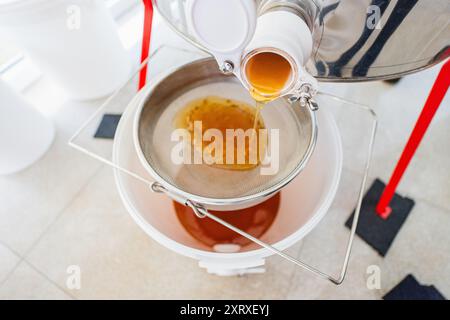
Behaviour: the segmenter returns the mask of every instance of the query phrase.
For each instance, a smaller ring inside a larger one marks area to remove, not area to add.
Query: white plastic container
[[[342,169],[342,148],[339,131],[332,117],[324,110],[318,110],[318,117],[320,128],[316,149],[307,167],[289,185],[282,189],[280,209],[276,219],[270,228],[260,239],[266,243],[273,244],[275,248],[282,250],[286,249],[299,241],[313,229],[327,213],[336,194]],[[153,193],[147,185],[127,174],[116,169],[115,174],[116,183],[121,197],[127,210],[139,226],[151,237],[162,245],[179,254],[193,258],[199,261],[199,265],[211,273],[224,276],[260,272],[264,271],[265,258],[274,254],[252,243],[242,248],[240,252],[234,253],[219,253],[204,245],[189,235],[179,222],[173,210],[172,200],[164,194]],[[147,180],[152,182],[152,178],[142,165],[135,150],[133,140],[133,120],[141,97],[139,94],[131,103],[123,115],[116,134],[113,153],[113,161],[115,165],[137,174]]]
[[[31,106],[7,85],[0,81],[0,175],[5,175],[15,173],[26,168],[42,157],[51,145],[54,138],[55,132],[53,124]]]
[[[102,0],[0,0],[0,33],[3,41],[7,39],[26,52],[44,73],[48,73],[53,79],[64,87],[71,98],[78,100],[84,100],[102,97],[112,92],[127,80],[131,71],[131,62],[128,55],[119,39],[115,23]]]

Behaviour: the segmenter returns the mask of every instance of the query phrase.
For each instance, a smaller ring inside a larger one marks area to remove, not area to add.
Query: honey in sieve
[[[222,162],[217,161],[212,166],[232,170],[249,170],[254,168],[260,164],[260,152],[263,156],[265,149],[264,142],[259,143],[259,136],[260,130],[265,128],[263,121],[260,117],[255,121],[255,108],[243,102],[215,96],[209,96],[192,101],[177,114],[174,120],[175,127],[179,129],[186,129],[190,134],[194,148],[198,152],[208,152],[207,146],[212,142],[203,140],[204,133],[209,129],[214,129],[219,130],[223,137],[222,152]],[[241,129],[245,132],[249,129],[254,129],[254,133],[245,136],[245,145],[244,149],[238,142],[236,137],[233,146],[227,143],[227,129],[236,130]],[[195,122],[201,122],[201,135],[194,134],[194,126]],[[238,162],[238,153],[243,151],[245,160],[242,164]],[[227,152],[233,152],[234,157],[234,161],[227,161]],[[215,158],[215,151],[213,148],[211,156]],[[202,141],[195,141],[196,137]],[[257,156],[251,157],[252,153]],[[228,151],[227,147],[233,149]]]

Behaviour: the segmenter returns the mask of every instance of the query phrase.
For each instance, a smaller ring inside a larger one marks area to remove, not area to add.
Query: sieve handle
[[[207,217],[253,242],[275,254],[276,254],[300,267],[317,275],[337,285],[341,284],[345,278],[348,267],[349,260],[359,218],[361,206],[368,174],[370,164],[370,160],[372,156],[374,142],[377,125],[375,114],[374,114],[369,107],[368,111],[370,111],[375,120],[371,132],[371,139],[368,147],[368,151],[364,174],[361,183],[356,206],[350,234],[348,240],[344,258],[340,273],[337,277],[328,274],[279,250],[273,246],[262,241],[210,213],[203,205],[196,203],[188,199],[183,201],[185,205],[190,207],[194,212],[198,218],[203,218]],[[170,192],[158,183],[156,182],[151,185],[153,191],[168,194],[166,195],[172,196]]]
[[[264,242],[240,229],[219,218],[211,213],[202,205],[189,200],[184,201],[184,204],[192,209],[197,217],[201,219],[207,217],[213,220],[227,228],[235,232],[251,241],[293,263],[298,266],[303,268],[323,278],[328,280],[337,286],[343,282],[347,270],[350,253],[354,237],[359,216],[362,199],[362,192],[361,190],[359,201],[355,213],[352,225],[351,232],[347,245],[346,254],[340,275],[338,277],[334,277],[321,271],[316,268],[293,257],[279,250],[273,246]],[[151,185],[152,192],[164,193],[171,197],[172,197],[172,193],[158,183],[156,182]],[[363,184],[364,185],[367,178],[367,173],[364,177]]]

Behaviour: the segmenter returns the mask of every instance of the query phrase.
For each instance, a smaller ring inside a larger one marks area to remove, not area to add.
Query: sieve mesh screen
[[[269,133],[269,140],[266,150],[271,160],[266,164],[262,164],[250,170],[229,170],[203,164],[175,164],[172,158],[172,151],[178,142],[171,139],[172,133],[175,128],[174,120],[178,112],[190,102],[208,96],[216,96],[244,102],[250,105],[255,104],[248,92],[234,77],[226,76],[218,72],[216,63],[202,62],[197,62],[177,71],[159,83],[144,102],[141,113],[138,113],[139,119],[138,137],[141,150],[148,164],[163,184],[167,183],[179,190],[199,197],[219,199],[233,199],[263,192],[275,186],[291,176],[296,170],[306,156],[313,140],[313,124],[311,112],[305,108],[298,106],[294,107],[285,99],[278,99],[265,106],[261,112],[261,116]],[[278,133],[278,139],[272,139],[271,131],[275,129]]]

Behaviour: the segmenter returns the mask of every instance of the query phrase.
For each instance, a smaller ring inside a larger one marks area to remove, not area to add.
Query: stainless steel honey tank
[[[289,10],[301,15],[312,31],[314,43],[312,54],[306,66],[309,73],[318,79],[324,81],[364,81],[394,78],[426,68],[440,62],[450,56],[450,0],[246,0],[256,2],[258,17],[272,10]],[[153,0],[161,15],[185,38],[200,47],[187,25],[185,13],[186,0]]]

